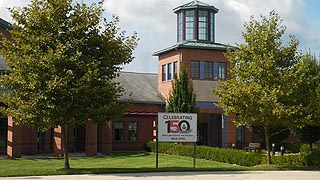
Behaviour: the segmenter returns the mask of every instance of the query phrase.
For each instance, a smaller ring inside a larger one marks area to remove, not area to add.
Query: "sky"
[[[320,0],[199,0],[205,3],[212,5],[219,9],[219,13],[216,16],[216,35],[216,42],[232,45],[244,43],[241,33],[245,31],[243,24],[249,20],[252,15],[258,20],[261,15],[268,16],[270,11],[275,10],[283,20],[282,24],[287,27],[286,33],[284,39],[290,34],[295,36],[300,42],[299,48],[303,51],[309,51],[319,57],[320,53]],[[169,47],[176,44],[176,14],[172,11],[174,8],[189,2],[193,0],[105,0],[103,6],[105,10],[103,16],[110,20],[112,14],[120,17],[119,27],[127,32],[127,35],[137,32],[139,39],[138,45],[133,54],[135,58],[130,64],[124,66],[124,71],[158,73],[158,62],[157,57],[152,56],[153,52]],[[27,6],[31,0],[0,0],[0,17],[10,22],[13,21],[7,8]],[[90,4],[100,0],[84,0],[85,3]],[[76,1],[81,2],[81,0]]]

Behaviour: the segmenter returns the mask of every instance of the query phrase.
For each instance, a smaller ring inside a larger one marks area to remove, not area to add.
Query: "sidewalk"
[[[233,172],[227,171],[223,172],[171,172],[149,173],[135,173],[121,174],[99,175],[74,175],[52,176],[44,176],[24,177],[4,178],[0,178],[0,180],[4,179],[17,180],[27,179],[46,180],[92,180],[90,179],[99,180],[161,180],[172,180],[170,179],[179,180],[241,180],[303,180],[318,180],[320,176],[320,171],[235,171]]]

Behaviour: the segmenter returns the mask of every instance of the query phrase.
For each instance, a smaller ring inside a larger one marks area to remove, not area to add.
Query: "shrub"
[[[301,167],[312,166],[316,166],[320,167],[320,152],[318,151],[314,151],[310,153],[309,148],[308,146],[306,149],[306,150],[300,153],[294,154],[288,154],[284,156],[273,156],[272,159],[273,164],[280,165],[278,166],[295,167]]]
[[[310,153],[310,145],[308,144],[303,144],[302,146],[301,144],[300,151],[302,153]],[[312,151],[316,151],[317,149],[317,148],[314,143],[312,146]]]
[[[310,166],[315,166],[320,167],[320,152],[318,151],[312,151],[312,152],[308,154],[306,158],[307,158],[307,165]]]
[[[286,154],[288,155],[280,156],[272,156],[272,163],[280,166],[291,167],[303,167],[307,165],[307,162],[304,156],[300,154]]]
[[[215,148],[206,146],[197,146],[196,153],[196,157],[200,159],[205,159],[232,164],[236,164],[244,166],[253,166],[261,163],[261,156],[255,153],[247,152],[238,150],[228,149]],[[159,143],[158,152],[167,154],[183,156],[193,157],[194,153],[193,151],[194,147],[192,146],[178,144],[168,143]],[[156,152],[156,142],[148,142],[147,144],[153,152]]]

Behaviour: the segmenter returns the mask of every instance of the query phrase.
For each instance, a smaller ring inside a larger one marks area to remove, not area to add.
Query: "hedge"
[[[196,157],[200,159],[205,159],[210,160],[227,163],[231,164],[235,164],[243,166],[253,166],[257,165],[261,163],[262,159],[260,155],[255,153],[242,151],[240,150],[227,149],[217,148],[205,146],[197,146],[196,153]],[[159,143],[158,152],[167,154],[183,156],[193,157],[194,153],[193,149],[195,148],[192,146],[178,144],[168,143]],[[147,146],[152,150],[150,151],[156,152],[156,143],[152,141],[147,143]]]

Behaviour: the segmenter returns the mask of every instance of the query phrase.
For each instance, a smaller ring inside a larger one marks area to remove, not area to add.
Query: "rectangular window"
[[[173,75],[175,76],[177,73],[177,67],[178,69],[177,65],[177,61],[176,60],[173,64]]]
[[[207,79],[213,79],[213,62],[204,62],[204,78]]]
[[[186,32],[186,40],[194,40],[194,11],[186,11],[186,26],[185,24]]]
[[[167,70],[168,68],[168,80],[169,80],[173,79],[172,72],[172,63],[169,63],[168,66]]]
[[[180,13],[182,12],[178,13],[178,42],[181,42],[182,40],[182,26],[183,28],[182,23],[182,13]]]
[[[167,67],[166,69],[166,64],[164,65],[162,65],[162,81],[166,81],[167,80],[166,77],[167,69],[166,71]]]
[[[191,77],[194,78],[200,78],[200,62],[198,61],[191,61],[191,69],[190,67],[191,71]]]
[[[124,122],[115,122],[114,129],[115,127],[115,140],[118,141],[123,141],[124,139]]]
[[[129,141],[136,141],[138,136],[138,129],[137,122],[130,122],[129,124],[128,135]]]
[[[208,11],[199,11],[198,22],[198,36],[199,40],[208,40]]]
[[[239,142],[243,141],[243,128],[244,127],[240,126],[236,128],[236,141]]]
[[[210,41],[214,42],[214,13],[211,12],[210,15]]]
[[[216,80],[221,80],[226,79],[227,73],[227,64],[228,63],[220,62],[216,64],[217,66],[217,73],[214,74],[216,74],[215,79]]]

